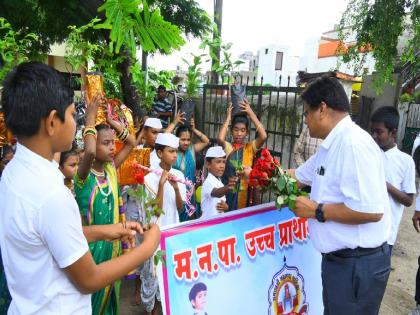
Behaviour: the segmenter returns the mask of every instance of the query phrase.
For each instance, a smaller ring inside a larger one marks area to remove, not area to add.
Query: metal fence
[[[264,84],[262,77],[258,82],[254,79],[238,77],[233,79],[246,87],[246,96],[258,118],[265,128],[268,136],[266,146],[274,157],[278,158],[282,165],[286,168],[294,167],[293,156],[293,149],[295,141],[301,132],[303,121],[303,105],[298,96],[302,88],[290,86],[290,77],[288,77],[287,86],[273,86]],[[212,142],[215,143],[219,131],[226,117],[227,108],[230,101],[230,85],[233,80],[222,78],[221,84],[212,84],[208,83],[203,85],[203,104],[201,120],[204,132],[208,135]],[[255,138],[255,126],[251,126],[249,134],[249,140]]]
[[[406,119],[405,124],[405,129],[404,136],[402,144],[402,150],[410,155],[413,145],[414,141],[417,135],[420,131],[420,104],[416,103],[410,103],[407,110],[406,117],[402,117],[402,119]]]

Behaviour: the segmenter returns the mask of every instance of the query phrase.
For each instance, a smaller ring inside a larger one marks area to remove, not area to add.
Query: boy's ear
[[[46,118],[45,117],[44,124],[46,133],[50,136],[53,136],[55,132],[55,128],[57,127],[58,121],[58,120],[60,121],[62,120],[58,117],[57,112],[56,110],[52,110]]]
[[[394,128],[391,133],[394,137],[397,137],[397,134],[398,130]]]
[[[157,150],[156,152],[158,157],[159,157],[160,160],[162,157],[163,151],[162,150]]]

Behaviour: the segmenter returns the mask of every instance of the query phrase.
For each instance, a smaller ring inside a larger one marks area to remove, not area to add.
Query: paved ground
[[[405,211],[401,224],[398,239],[393,251],[392,266],[394,269],[391,273],[383,302],[381,308],[380,315],[407,315],[412,308],[414,308],[415,304],[413,299],[415,287],[415,277],[417,269],[417,260],[420,253],[420,234],[417,234],[412,226],[411,218],[414,210],[411,208]],[[122,289],[121,310],[121,315],[141,315],[146,314],[141,306],[131,306],[131,301],[134,288],[133,282],[124,281]]]
[[[406,315],[415,307],[415,303],[413,299],[415,288],[415,279],[418,263],[418,257],[420,254],[420,235],[413,228],[411,219],[413,212],[413,207],[405,210],[400,227],[397,242],[393,250],[392,265],[394,269],[391,273],[388,283],[387,288],[381,308],[380,315]]]

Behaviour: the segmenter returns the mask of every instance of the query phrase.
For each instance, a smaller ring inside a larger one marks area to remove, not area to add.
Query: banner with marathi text
[[[323,313],[321,275],[320,266],[322,257],[313,247],[310,241],[306,219],[298,218],[286,208],[277,211],[272,203],[224,214],[206,221],[188,223],[162,231],[161,248],[166,251],[166,268],[158,269],[163,310],[166,315],[206,314],[211,315],[260,315],[265,314],[274,315],[287,314],[294,315],[313,314],[318,315]]]

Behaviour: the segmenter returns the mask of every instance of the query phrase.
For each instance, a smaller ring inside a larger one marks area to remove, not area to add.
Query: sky
[[[307,40],[321,37],[322,33],[333,29],[335,24],[338,24],[349,0],[224,0],[223,5],[222,36],[223,43],[232,42],[233,46],[231,50],[235,58],[245,51],[251,51],[256,54],[259,49],[271,44],[286,45],[292,49],[292,55],[303,56],[304,47]],[[203,52],[198,48],[201,40],[189,38],[186,45],[169,56],[156,55],[149,59],[149,65],[157,69],[175,70],[178,64],[183,70],[187,68],[181,58],[187,58],[192,53],[198,54]],[[202,8],[208,12],[211,17],[213,14],[213,0],[196,0]]]

